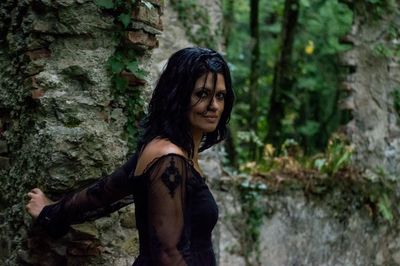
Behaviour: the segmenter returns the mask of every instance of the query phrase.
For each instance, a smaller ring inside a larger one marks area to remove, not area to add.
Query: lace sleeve
[[[187,200],[186,194],[188,177],[190,173],[188,170],[188,161],[183,157],[179,155],[169,154],[158,159],[149,169],[148,207],[149,235],[149,248],[154,265],[188,265],[190,260],[190,236],[185,225],[186,218]]]
[[[125,164],[116,170],[110,175],[101,179],[85,188],[67,195],[63,197],[54,204],[46,206],[42,211],[36,220],[36,224],[43,226],[48,233],[54,237],[59,237],[67,233],[69,229],[69,225],[81,223],[99,218],[109,214],[133,202],[134,176],[132,175],[137,163],[137,154],[133,154]]]

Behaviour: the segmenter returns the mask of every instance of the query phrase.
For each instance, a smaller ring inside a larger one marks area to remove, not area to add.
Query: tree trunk
[[[250,28],[250,33],[252,41],[251,58],[251,63],[250,74],[249,78],[250,84],[249,88],[250,90],[250,115],[251,113],[250,128],[256,131],[257,121],[257,117],[258,109],[257,111],[258,99],[258,88],[259,66],[260,49],[259,38],[259,27],[258,20],[259,14],[258,16],[259,10],[258,12],[259,6],[259,0],[251,0]]]
[[[249,102],[250,106],[250,112],[249,129],[257,132],[258,108],[258,99],[259,95],[258,91],[259,65],[260,52],[259,29],[259,0],[251,0],[250,25],[250,32],[252,44],[251,55],[251,61],[249,81],[249,94],[250,98]],[[257,160],[258,149],[256,145],[252,143],[253,147],[251,148],[252,158]]]
[[[285,0],[284,17],[282,23],[282,35],[279,56],[275,67],[272,91],[270,98],[270,102],[268,116],[268,132],[266,142],[272,143],[279,148],[285,138],[282,134],[282,120],[285,114],[285,105],[290,103],[288,98],[284,93],[291,91],[293,85],[292,66],[292,53],[296,26],[298,22],[299,10],[299,0]]]

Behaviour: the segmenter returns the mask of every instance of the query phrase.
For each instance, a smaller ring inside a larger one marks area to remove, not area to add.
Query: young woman
[[[198,163],[198,153],[223,140],[226,136],[227,127],[234,100],[230,74],[227,64],[220,54],[210,49],[194,47],[182,49],[171,56],[154,90],[149,106],[148,113],[143,122],[143,133],[138,145],[138,153],[131,157],[128,162],[109,176],[102,179],[84,190],[66,196],[53,205],[37,187],[27,194],[30,198],[26,210],[55,237],[66,233],[70,224],[79,223],[100,217],[134,201],[137,227],[139,232],[140,253],[133,265],[216,265],[210,234],[218,219],[218,208],[206,184]]]

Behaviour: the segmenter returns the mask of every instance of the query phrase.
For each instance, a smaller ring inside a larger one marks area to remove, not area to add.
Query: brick
[[[29,51],[25,53],[29,58],[32,61],[40,59],[47,58],[51,57],[51,51],[49,49],[43,48],[41,49]]]
[[[37,89],[31,91],[31,95],[32,99],[37,100],[35,99],[39,99],[44,96],[44,90],[41,88]]]
[[[128,45],[139,46],[145,46],[152,49],[153,48],[158,47],[158,41],[156,37],[141,30],[137,31],[130,31],[127,33],[126,40]]]
[[[8,149],[7,144],[5,140],[0,140],[0,154],[4,154],[8,153]]]
[[[134,8],[132,12],[132,19],[136,21],[140,21],[152,26],[156,28],[157,29],[162,30],[163,28],[162,26],[161,13],[159,8],[154,7],[150,9],[143,5],[139,5]]]
[[[140,79],[133,74],[133,73],[125,71],[122,71],[121,76],[127,79],[128,81],[129,86],[135,86],[144,85],[146,83],[145,80]]]
[[[7,157],[0,156],[0,169],[2,169],[6,170],[10,169],[10,159]]]

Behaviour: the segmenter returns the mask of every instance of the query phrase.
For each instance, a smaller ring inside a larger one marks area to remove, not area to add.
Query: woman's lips
[[[213,123],[217,122],[218,120],[218,116],[203,116],[208,122]]]

